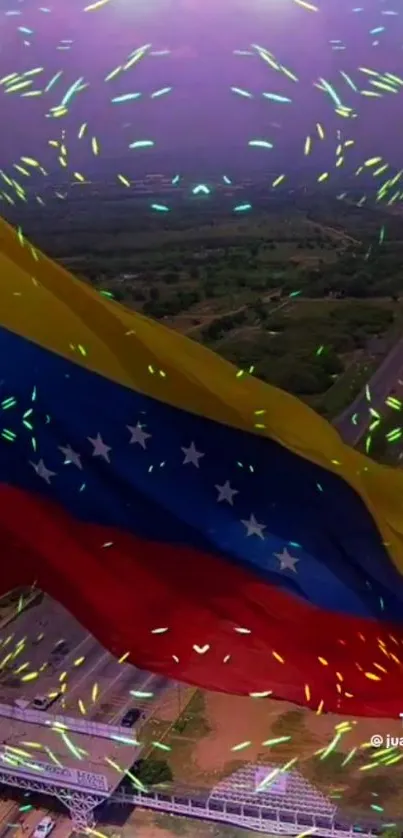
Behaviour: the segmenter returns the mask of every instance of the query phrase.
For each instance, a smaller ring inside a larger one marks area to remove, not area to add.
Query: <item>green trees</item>
[[[227,315],[216,319],[202,330],[202,336],[207,342],[210,340],[214,341],[220,338],[221,336],[235,327],[245,322],[247,318],[247,314],[245,310],[243,310],[233,314]]]
[[[173,777],[171,769],[168,763],[164,760],[157,760],[150,758],[148,759],[140,760],[135,764],[134,769],[135,776],[147,787],[149,787],[172,781]]]
[[[381,833],[381,838],[401,838],[402,834],[402,830],[397,824],[393,826],[388,826],[383,829]]]

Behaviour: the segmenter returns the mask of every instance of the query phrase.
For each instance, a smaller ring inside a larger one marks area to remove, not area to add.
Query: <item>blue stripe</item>
[[[87,522],[122,528],[144,539],[187,545],[218,554],[327,610],[402,621],[403,580],[390,559],[372,517],[363,502],[343,479],[300,457],[275,442],[207,420],[132,391],[88,371],[4,329],[0,331],[0,435],[0,480],[57,501],[77,518]],[[87,437],[96,438],[97,433],[110,448],[110,463],[93,455],[94,447]],[[143,450],[140,444],[130,444],[131,434],[126,426],[135,426],[139,422],[150,435]],[[217,486],[227,482],[237,491],[232,506],[225,501],[218,502]],[[192,444],[205,455],[199,459],[199,468],[185,463],[183,450]],[[277,556],[285,549],[297,560],[296,571],[282,569]],[[263,528],[264,539],[248,533],[244,522],[253,514]],[[69,446],[80,455],[82,470],[66,460],[59,448]],[[48,485],[35,469],[40,459],[53,474]],[[17,435],[14,441],[4,439],[11,432]],[[17,403],[9,407],[8,398],[15,398]]]

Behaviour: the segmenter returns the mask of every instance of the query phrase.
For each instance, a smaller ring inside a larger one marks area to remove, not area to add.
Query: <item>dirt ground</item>
[[[195,753],[198,764],[209,771],[222,761],[224,754],[229,754],[233,746],[251,740],[251,745],[246,749],[238,753],[237,757],[250,761],[256,760],[262,752],[262,743],[271,737],[271,729],[274,722],[286,713],[296,710],[295,706],[285,702],[274,702],[210,693],[205,693],[207,718],[212,728],[211,734],[198,742]],[[342,737],[340,748],[345,752],[370,740],[372,734],[399,736],[403,736],[402,720],[351,719],[352,729]],[[329,714],[317,715],[309,710],[302,710],[307,734],[307,746],[309,741],[306,756],[329,743],[334,735],[335,726],[346,721],[346,717]],[[275,748],[268,749],[269,761],[275,756]]]
[[[140,838],[172,838],[172,836],[181,836],[185,838],[256,838],[256,833],[251,832],[228,825],[193,820],[189,818],[169,815],[137,809],[122,828],[102,828],[102,833],[110,838],[132,838],[136,836]],[[267,833],[265,838],[272,838]]]
[[[403,720],[349,719],[331,714],[320,715],[284,702],[229,696],[180,688],[169,693],[157,715],[165,720],[163,740],[171,749],[164,756],[170,765],[176,786],[190,788],[213,788],[221,780],[248,763],[283,765],[296,758],[295,768],[326,795],[330,794],[340,801],[339,805],[347,812],[374,816],[374,808],[383,809],[385,818],[403,818]],[[334,739],[339,724],[349,725],[323,762],[320,757]],[[384,755],[388,736],[402,738],[402,745]],[[383,737],[384,744],[379,750],[369,745],[370,739],[375,734]],[[178,708],[183,708],[183,716],[187,721],[182,731],[173,720],[178,716]],[[267,740],[277,739],[281,737],[290,737],[288,741],[267,744]],[[381,762],[395,757],[396,761],[388,766]],[[345,767],[341,767],[341,762],[351,755]]]

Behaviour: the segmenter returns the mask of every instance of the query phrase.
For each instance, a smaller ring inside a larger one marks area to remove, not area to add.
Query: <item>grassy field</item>
[[[361,234],[367,222],[376,227],[376,219],[337,207],[334,221],[329,209],[326,225],[308,220],[304,211],[293,209],[234,217],[182,221],[175,226],[173,221],[150,220],[150,228],[135,236],[126,226],[114,229],[113,234],[98,235],[88,249],[88,234],[79,229],[74,237],[74,253],[69,253],[62,237],[57,239],[58,255],[63,257],[63,248],[79,274],[93,282],[99,290],[206,345],[243,369],[253,369],[253,374],[274,385],[291,392],[331,419],[350,403],[381,358],[372,356],[370,347],[374,337],[383,338],[397,324],[403,329],[403,310],[396,294],[370,297],[350,299],[327,291],[324,276],[339,282],[358,273],[358,283],[370,281],[367,264],[362,253],[357,257],[353,249],[360,248]],[[348,224],[346,235],[342,228],[343,219]],[[379,268],[380,283],[385,275]],[[391,258],[385,248],[386,260]]]

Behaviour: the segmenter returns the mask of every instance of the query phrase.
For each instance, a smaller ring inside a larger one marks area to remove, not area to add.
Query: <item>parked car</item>
[[[121,726],[126,727],[132,727],[137,720],[141,714],[141,710],[134,708],[130,708],[124,715],[121,720]]]
[[[56,823],[53,819],[46,815],[39,823],[36,828],[33,834],[33,838],[47,838],[55,827]]]
[[[63,640],[61,640],[56,643],[51,652],[51,658],[55,657],[60,658],[64,657],[70,652],[70,648],[67,642]]]
[[[52,693],[51,695],[37,695],[34,699],[32,703],[32,708],[39,710],[46,710],[61,696],[61,692],[56,693]]]

